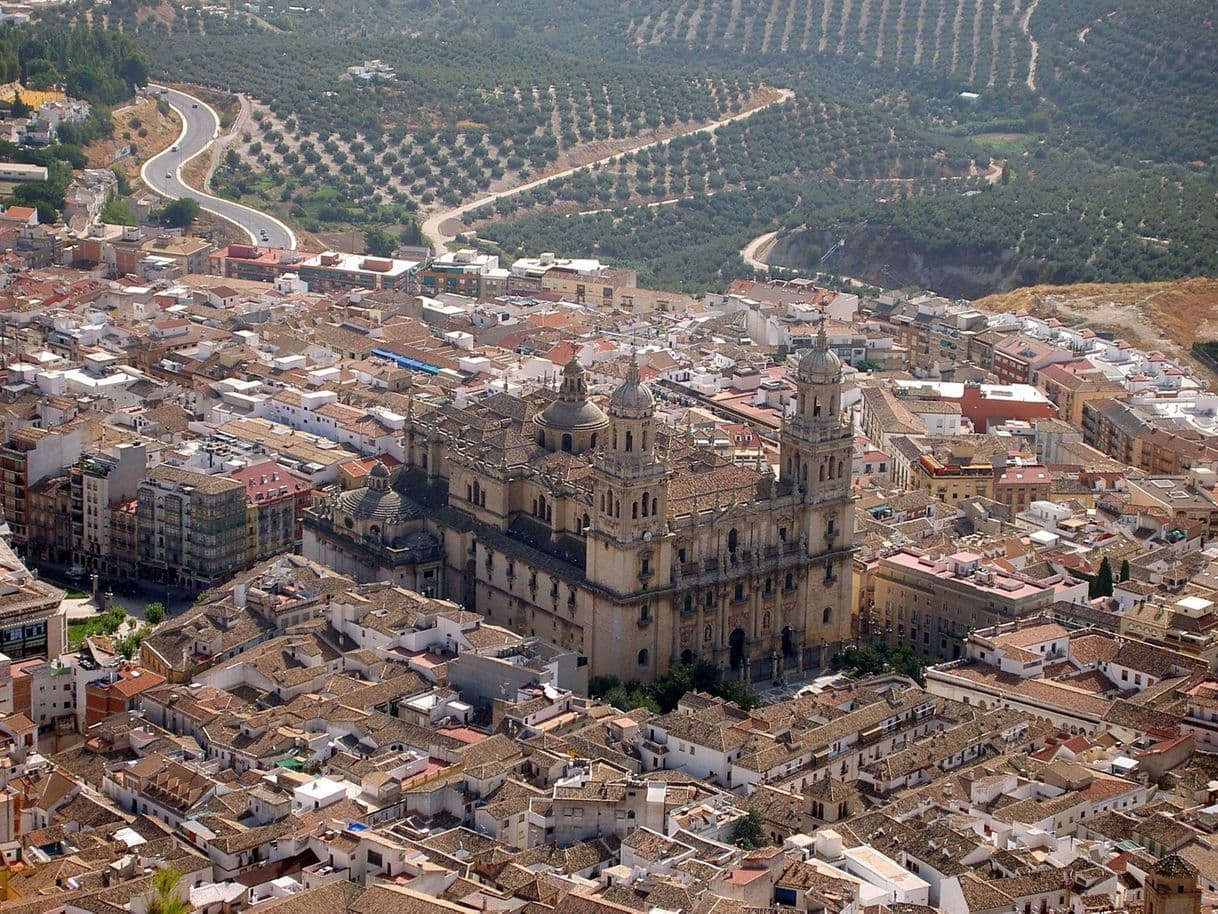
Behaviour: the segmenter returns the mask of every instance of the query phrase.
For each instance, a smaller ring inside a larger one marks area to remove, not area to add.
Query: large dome
[[[798,364],[798,376],[801,381],[814,384],[827,384],[840,382],[842,374],[842,364],[840,358],[829,348],[824,320],[822,319],[815,346],[803,354]]]
[[[650,412],[654,410],[655,399],[649,387],[641,381],[636,357],[632,354],[631,360],[625,381],[613,392],[610,401],[610,409],[612,413]]]
[[[337,510],[356,520],[375,520],[384,525],[404,522],[420,516],[419,508],[414,502],[390,488],[390,474],[383,462],[378,459],[368,472],[368,485],[363,488],[352,489],[342,493],[337,500]]]
[[[419,517],[420,513],[417,505],[391,489],[384,490],[373,487],[350,490],[341,494],[337,501],[338,511],[357,519],[377,520],[383,524],[399,523]]]

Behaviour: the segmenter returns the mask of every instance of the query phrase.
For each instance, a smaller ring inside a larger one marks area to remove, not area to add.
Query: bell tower
[[[810,504],[839,500],[849,495],[852,430],[841,404],[842,366],[837,355],[829,348],[825,324],[822,318],[815,346],[804,354],[800,360],[796,377],[796,407],[793,415],[785,420],[781,435],[781,482],[784,489],[799,492],[802,502]]]
[[[1147,874],[1144,886],[1144,914],[1200,914],[1202,895],[1198,882],[1198,869],[1175,853],[1161,858],[1152,871]]]
[[[651,541],[663,535],[666,525],[668,474],[666,460],[657,454],[655,424],[655,399],[649,388],[641,381],[636,358],[632,355],[625,381],[613,393],[608,407],[609,425],[604,443],[593,459],[593,489],[592,534],[600,540],[620,548]]]
[[[799,638],[804,646],[820,650],[819,665],[826,663],[829,653],[851,636],[853,509],[851,478],[853,433],[851,423],[842,408],[842,362],[829,346],[825,322],[822,318],[815,345],[801,357],[796,374],[797,393],[794,413],[784,421],[780,439],[780,490],[794,501],[799,533],[799,550],[805,561],[799,581],[802,616]]]

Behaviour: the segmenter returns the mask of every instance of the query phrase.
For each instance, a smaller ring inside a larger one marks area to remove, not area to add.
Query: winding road
[[[141,168],[141,177],[145,185],[162,196],[174,200],[184,197],[192,197],[198,201],[202,210],[236,225],[248,235],[252,243],[279,248],[295,249],[298,243],[294,232],[277,218],[242,204],[220,198],[186,184],[182,177],[182,169],[191,160],[207,152],[219,135],[220,118],[216,111],[199,98],[167,87],[156,87],[164,90],[164,98],[184,123],[176,142],[168,149],[147,160]]]
[[[627,150],[606,156],[596,161],[566,169],[519,185],[486,195],[453,208],[436,212],[428,216],[422,226],[422,235],[431,240],[436,251],[440,253],[447,244],[455,239],[456,232],[460,232],[460,218],[469,211],[494,203],[503,198],[535,189],[553,181],[565,178],[581,170],[612,163],[627,155],[658,147],[666,146],[679,137],[713,133],[720,128],[737,121],[746,119],[774,105],[788,101],[795,93],[789,89],[780,89],[777,96],[767,103],[666,139],[658,140]],[[444,226],[455,225],[455,230]]]
[[[763,259],[769,252],[777,238],[777,232],[773,231],[758,236],[748,243],[740,252],[742,260],[751,268],[758,271],[769,272],[770,266]]]

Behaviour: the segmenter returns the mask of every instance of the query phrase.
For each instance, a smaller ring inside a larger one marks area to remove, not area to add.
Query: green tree
[[[13,100],[11,104],[11,113],[14,118],[18,118],[27,117],[33,109],[20,98],[20,93],[15,91]]]
[[[132,188],[130,180],[125,173],[116,168],[112,170],[117,182],[117,189],[120,196],[129,196],[132,192]]]
[[[1122,560],[1120,572],[1120,581],[1126,581],[1130,580],[1131,572],[1130,561],[1127,558]]]
[[[1104,557],[1094,580],[1090,588],[1090,597],[1104,597],[1112,595],[1114,583],[1112,569],[1108,557]]]
[[[364,240],[366,251],[370,254],[377,257],[391,257],[396,249],[395,240],[391,234],[379,226],[373,226],[364,230]]]
[[[146,907],[147,914],[189,914],[192,909],[189,901],[181,897],[181,872],[171,867],[158,869],[152,878],[153,894]]]
[[[119,196],[114,196],[106,203],[101,212],[101,222],[112,225],[134,226],[138,225],[138,217],[128,201]]]
[[[103,632],[108,635],[112,635],[120,629],[127,620],[127,614],[125,610],[121,605],[115,604],[108,609],[103,617],[101,625]]]
[[[194,223],[200,211],[200,205],[196,199],[189,197],[183,197],[170,203],[160,211],[160,221],[169,228],[188,228]]]
[[[765,845],[766,841],[763,822],[756,810],[750,810],[747,814],[736,822],[732,829],[731,840],[734,845],[746,850],[753,850]]]
[[[130,660],[134,658],[143,640],[151,633],[151,629],[147,624],[135,631],[114,641],[115,648],[124,659]]]
[[[167,613],[166,608],[163,603],[158,602],[154,602],[148,604],[145,608],[145,619],[148,624],[155,627],[165,620]]]
[[[925,659],[907,644],[894,649],[888,645],[882,643],[878,645],[859,648],[849,647],[835,655],[831,659],[831,666],[842,671],[851,676],[861,678],[878,675],[891,671],[907,676],[920,684],[924,684]]]

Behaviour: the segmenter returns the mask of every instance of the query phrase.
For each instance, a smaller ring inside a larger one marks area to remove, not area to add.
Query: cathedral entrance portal
[[[794,641],[794,635],[792,630],[789,626],[782,629],[782,653],[784,658],[789,658],[795,655],[797,651]]]
[[[745,641],[745,633],[742,629],[738,628],[731,633],[729,638],[730,658],[730,666],[732,670],[739,670],[743,661]]]

